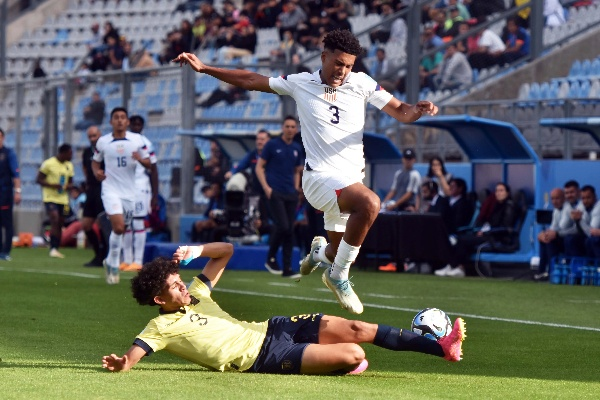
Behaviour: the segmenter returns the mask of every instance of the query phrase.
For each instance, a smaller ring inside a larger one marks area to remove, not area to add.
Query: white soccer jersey
[[[135,175],[136,166],[139,162],[132,158],[132,152],[138,152],[141,158],[144,159],[149,157],[146,146],[140,135],[127,131],[124,139],[115,139],[112,133],[104,136],[100,137],[96,145],[93,160],[97,162],[104,161],[106,178],[102,183],[102,195],[108,194],[117,196],[122,199],[134,201],[136,196]]]
[[[367,103],[381,109],[394,97],[382,88],[370,77],[363,73],[350,73],[342,85],[335,89],[321,82],[320,71],[312,73],[301,73],[269,79],[269,85],[276,93],[293,97],[296,101],[301,128],[303,145],[307,154],[306,160],[312,170],[340,172],[349,175],[358,175],[365,167],[363,144],[363,136]]]
[[[136,188],[150,191],[151,187],[149,175],[146,172],[146,168],[138,162],[136,165],[135,174]],[[150,160],[152,164],[157,164],[157,158],[153,146],[152,142],[145,136],[139,135],[143,141],[145,143]]]

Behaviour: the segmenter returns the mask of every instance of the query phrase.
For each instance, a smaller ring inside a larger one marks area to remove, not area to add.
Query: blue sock
[[[395,351],[412,351],[439,356],[440,357],[444,357],[444,352],[440,344],[433,340],[424,337],[413,332],[385,325],[379,323],[373,344],[376,346]]]

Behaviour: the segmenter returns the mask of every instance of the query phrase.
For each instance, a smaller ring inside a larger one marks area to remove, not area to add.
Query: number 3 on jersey
[[[117,157],[117,161],[118,167],[126,167],[127,165],[126,156],[121,156],[123,157]]]
[[[333,115],[334,118],[329,121],[334,124],[338,124],[339,122],[339,110],[337,106],[332,105],[332,106],[329,107],[329,110],[332,111]]]

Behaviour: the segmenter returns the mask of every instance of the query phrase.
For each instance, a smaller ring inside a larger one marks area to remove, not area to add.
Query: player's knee
[[[376,194],[372,193],[367,196],[365,196],[365,198],[363,202],[363,206],[366,213],[374,220],[377,216],[380,210],[380,200],[379,198]]]
[[[345,352],[345,361],[350,367],[355,368],[365,359],[365,353],[363,349],[359,345],[355,344],[349,344]]]
[[[124,234],[125,232],[125,226],[123,225],[116,225],[112,227],[112,230],[115,234],[120,235]]]

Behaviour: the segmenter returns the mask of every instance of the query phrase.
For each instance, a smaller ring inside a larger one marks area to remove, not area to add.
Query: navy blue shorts
[[[274,317],[269,320],[266,336],[257,359],[248,372],[268,373],[277,374],[300,374],[302,358],[305,349],[310,343],[318,344],[318,337],[320,322],[324,314],[318,313],[313,314],[303,314],[291,317]]]

